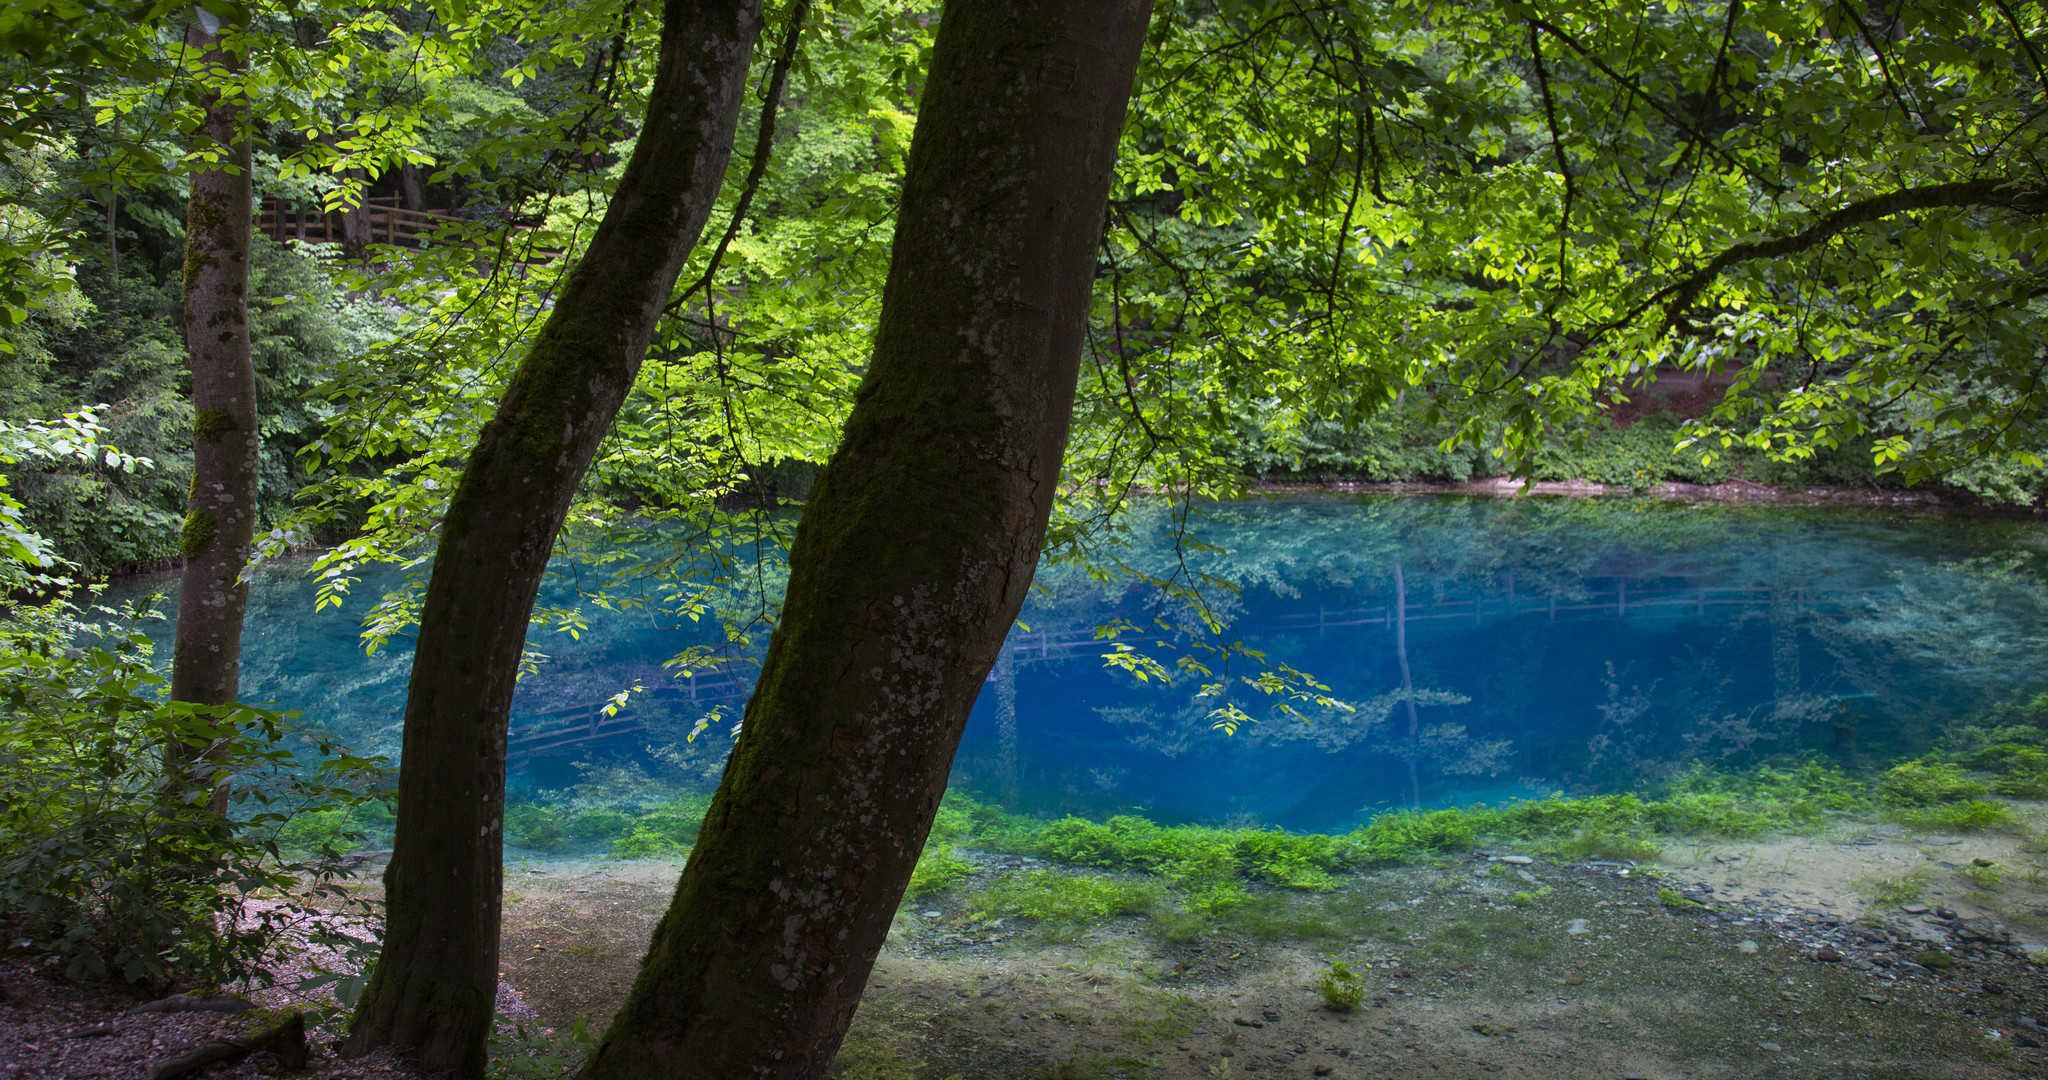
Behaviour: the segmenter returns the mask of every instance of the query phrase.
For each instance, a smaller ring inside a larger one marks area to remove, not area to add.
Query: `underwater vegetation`
[[[1190,940],[1219,923],[1255,939],[1310,939],[1370,932],[1375,897],[1346,888],[1348,876],[1371,867],[1426,862],[1502,847],[1564,859],[1652,860],[1670,843],[1684,839],[1739,839],[1824,826],[1832,822],[1881,818],[1928,830],[2023,830],[2010,806],[1986,797],[1997,785],[1980,782],[1954,761],[1917,757],[1864,780],[1820,759],[1761,766],[1740,774],[1689,769],[1657,795],[1615,794],[1549,798],[1494,806],[1389,812],[1346,834],[1295,834],[1276,829],[1164,825],[1131,814],[1097,822],[1072,816],[1048,821],[1009,814],[963,790],[949,791],[938,814],[913,896],[929,896],[971,876],[956,847],[1042,859],[1056,867],[1003,874],[965,900],[972,920],[1031,920],[1048,940],[1073,940],[1090,924],[1127,914],[1148,916],[1148,932],[1168,940]],[[1887,896],[1918,893],[1923,881],[1872,883]],[[1516,893],[1507,902],[1526,909],[1548,899],[1548,888]],[[1669,907],[1697,906],[1682,894],[1664,889],[1658,896]],[[2021,768],[2031,767],[2027,755],[2006,755]]]
[[[1363,1001],[1364,987],[1360,976],[1341,961],[1337,961],[1318,979],[1317,990],[1325,1007],[1331,1011],[1341,1013],[1357,1012]]]

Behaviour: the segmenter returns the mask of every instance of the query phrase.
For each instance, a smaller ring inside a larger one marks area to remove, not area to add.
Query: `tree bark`
[[[256,382],[251,356],[246,304],[251,237],[251,151],[243,128],[247,122],[245,103],[214,94],[205,103],[206,119],[194,136],[195,148],[219,154],[218,164],[192,174],[187,211],[183,279],[183,323],[193,407],[193,475],[180,545],[184,561],[174,639],[171,699],[206,705],[231,704],[238,696],[239,654],[247,591],[242,575],[250,554],[258,502],[260,445]],[[187,32],[187,46],[213,64],[233,64],[234,58],[221,50],[218,37],[195,23]]]
[[[821,1078],[839,1045],[933,819],[969,709],[1000,650],[1031,582],[1059,478],[1109,184],[1150,0],[953,0],[945,5],[912,147],[876,345],[841,444],[810,497],[796,534],[785,608],[724,778],[628,1001],[583,1072],[584,1078]]]
[[[727,165],[761,18],[759,0],[668,0],[648,119],[601,224],[480,437],[448,506],[424,603],[405,713],[394,854],[386,875],[387,925],[381,956],[354,1020],[346,1054],[390,1047],[428,1071],[466,1078],[482,1076],[497,981],[506,728],[518,664],[539,583],[574,491],[636,376],[665,301],[714,204]]]

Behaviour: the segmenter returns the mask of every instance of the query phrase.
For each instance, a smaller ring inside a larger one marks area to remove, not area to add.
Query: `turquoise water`
[[[1124,560],[1137,572],[1198,585],[1199,598],[1170,597],[1126,574],[1107,583],[1078,566],[1049,564],[971,718],[953,781],[1029,813],[1144,811],[1155,818],[1342,829],[1386,808],[1650,787],[1695,763],[1736,769],[1775,755],[1817,753],[1856,767],[1915,752],[1988,708],[2048,690],[2048,577],[2039,561],[2048,533],[2023,523],[1804,509],[1700,507],[1657,501],[1326,497],[1204,507],[1183,523],[1163,510],[1138,517]],[[531,644],[547,656],[522,683],[514,710],[513,786],[548,789],[632,768],[678,784],[714,783],[763,634],[729,650],[730,662],[679,684],[662,665],[687,646],[721,644],[713,624],[666,612],[662,599],[676,589],[657,579],[633,587],[648,604],[621,612],[592,611],[580,639],[539,627]],[[384,580],[365,583],[348,609],[313,614],[311,585],[286,567],[261,573],[254,589],[245,648],[244,697],[294,707],[368,751],[395,753],[410,651],[404,639],[366,657],[357,625]],[[1228,676],[1223,695],[1201,693],[1203,678],[1142,682],[1104,664],[1095,628],[1116,618],[1148,630],[1121,638],[1167,663],[1191,654]],[[1311,707],[1290,718],[1237,676],[1257,676],[1260,662],[1206,651],[1232,642],[1314,675],[1351,709]],[[590,737],[587,707],[636,682],[650,690]],[[561,565],[542,602],[571,606],[591,572]],[[1213,725],[1226,699],[1259,720],[1229,735]]]

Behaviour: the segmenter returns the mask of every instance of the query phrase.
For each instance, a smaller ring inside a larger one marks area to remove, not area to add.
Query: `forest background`
[[[1541,296],[1610,276],[1622,303],[1640,253],[1599,240],[1599,216],[1644,214],[1673,258],[1752,235],[1771,218],[1849,192],[1850,172],[1886,161],[1885,126],[1921,156],[1968,133],[1923,134],[1925,114],[2012,90],[1979,75],[1967,90],[1908,33],[1890,58],[1845,36],[1828,76],[1787,104],[1783,72],[1762,62],[1776,28],[1677,5],[1633,28],[1635,52],[1662,59],[1616,86],[1581,42],[1519,27],[1506,14],[1435,23],[1421,6],[1366,39],[1378,55],[1332,56],[1311,9],[1258,24],[1226,5],[1170,11],[1132,126],[1103,256],[1102,321],[1082,414],[1080,474],[1120,487],[1235,493],[1250,477],[1337,476],[1380,481],[1459,481],[1500,475],[1646,488],[1665,481],[1954,487],[1997,503],[2035,506],[2048,483],[2022,428],[2006,432],[2012,453],[1950,455],[1927,413],[1968,374],[1940,371],[1909,394],[1905,382],[1774,425],[1775,399],[1934,333],[1927,297],[1896,296],[1895,327],[1868,318],[1830,355],[1796,279],[1828,268],[1793,264],[1722,321],[1752,334],[1760,317],[1793,324],[1791,340],[1673,349],[1563,393],[1526,376],[1546,371],[1569,383],[1587,330],[1544,316]],[[612,4],[482,13],[305,8],[276,15],[262,74],[279,92],[259,116],[255,187],[285,224],[255,242],[250,322],[263,406],[262,522],[274,550],[348,538],[334,567],[414,552],[558,276],[590,232],[633,141],[654,21]],[[721,278],[678,304],[594,475],[565,546],[737,497],[796,498],[835,442],[873,321],[932,12],[921,5],[856,5],[815,20],[757,183],[737,160],[715,225],[731,235],[698,251],[686,280],[699,281],[717,248]],[[21,424],[90,409],[102,442],[150,465],[92,454],[15,462],[7,471],[28,527],[89,577],[175,559],[189,477],[191,410],[179,320],[189,93],[198,83],[167,37],[142,34],[75,56],[25,37],[1,193],[12,305],[0,338],[0,419]],[[320,233],[360,231],[366,197],[442,215],[432,247],[297,243],[307,212]],[[1741,160],[1702,170],[1690,157],[1726,153],[1657,123],[1644,79],[1718,140],[1774,145],[1776,182]],[[1972,261],[1941,229],[1903,228],[1887,238],[1930,257]],[[1532,347],[1522,392],[1477,387],[1476,373]],[[1856,157],[1792,167],[1786,148],[1831,138]],[[1749,130],[1765,104],[1815,109],[1790,130]],[[1538,87],[1528,41],[1548,42],[1555,96]],[[1677,215],[1661,221],[1637,184],[1654,179]],[[1722,171],[1747,193],[1703,190],[1706,175]],[[1382,110],[1399,129],[1348,132]],[[1468,317],[1512,297],[1488,329]]]
[[[2039,4],[1868,9],[1839,4],[1491,7],[1261,3],[1163,6],[1155,15],[1100,246],[1075,422],[1048,554],[1118,575],[1123,509],[1147,495],[1231,496],[1256,475],[1341,472],[1377,479],[1580,478],[1645,488],[1665,479],[1942,483],[2028,506],[2043,494],[2039,217],[2048,202],[2037,153],[2045,92]],[[210,2],[198,8],[24,5],[0,14],[15,90],[4,116],[4,350],[0,405],[15,462],[7,537],[24,593],[207,546],[186,515],[188,432],[207,439],[208,417],[188,403],[176,314],[194,272],[179,207],[188,175],[223,171],[218,149],[192,137],[217,99],[247,104],[254,188],[271,211],[248,297],[262,386],[262,558],[315,547],[316,605],[342,604],[372,562],[412,569],[410,584],[365,604],[370,648],[411,626],[449,491],[636,148],[659,25],[636,4],[258,8]],[[735,635],[776,619],[773,586],[738,582],[774,546],[852,411],[883,304],[889,242],[936,21],[927,5],[844,3],[772,11],[796,47],[782,112],[746,109],[726,187],[623,410],[582,487],[556,550],[594,573],[584,603],[617,604],[606,574],[655,575],[683,613],[724,618]],[[425,236],[377,238],[377,199],[430,220]],[[753,62],[761,98],[779,99],[780,66],[766,51]],[[46,662],[67,632],[43,622],[20,631]],[[338,244],[318,252],[297,241],[308,211]],[[132,709],[144,677],[125,667],[113,710]],[[575,632],[580,609],[537,610],[534,621]],[[1198,605],[1206,580],[1147,582]],[[1295,672],[1267,692],[1308,693]],[[759,608],[744,626],[733,593]]]

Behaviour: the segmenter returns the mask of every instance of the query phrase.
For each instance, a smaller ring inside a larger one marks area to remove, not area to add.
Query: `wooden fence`
[[[419,249],[433,240],[435,232],[456,218],[447,210],[412,210],[402,207],[398,196],[369,197],[355,215],[326,210],[319,202],[289,202],[273,197],[265,197],[253,222],[253,231],[277,241],[294,240],[309,244],[343,244],[347,242],[347,217],[360,216],[361,242]],[[563,254],[552,249],[520,253],[521,262],[550,262]],[[514,225],[515,231],[526,231],[527,227]]]

